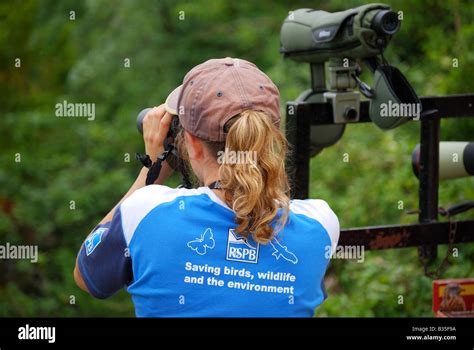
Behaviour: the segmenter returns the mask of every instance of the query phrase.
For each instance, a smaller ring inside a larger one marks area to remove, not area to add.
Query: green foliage
[[[305,7],[336,11],[359,5],[369,1],[269,1],[141,1],[124,0],[111,4],[105,0],[71,1],[48,1],[25,0],[0,3],[0,88],[2,100],[0,104],[0,242],[39,244],[40,258],[36,265],[26,261],[0,261],[0,316],[133,316],[133,306],[125,290],[105,302],[92,299],[75,286],[72,275],[76,252],[87,234],[128,189],[138,171],[132,155],[144,147],[134,126],[136,113],[145,106],[159,105],[190,68],[210,58],[230,56],[244,58],[254,62],[271,77],[280,88],[282,105],[309,87],[309,66],[282,59],[279,53],[279,28],[289,10]],[[411,170],[411,152],[418,141],[418,125],[411,123],[392,131],[383,132],[372,125],[348,126],[344,136],[338,144],[325,150],[311,161],[311,196],[326,199],[338,215],[343,228],[361,226],[416,222],[416,216],[407,216],[403,211],[417,208],[417,181]],[[420,1],[394,0],[387,2],[403,13],[402,31],[395,36],[386,54],[387,59],[402,70],[421,96],[474,92],[474,17],[472,4],[467,1]],[[415,249],[367,252],[364,262],[332,261],[326,282],[329,298],[315,313],[322,316],[431,316],[431,281],[424,276]],[[441,183],[439,204],[447,205],[474,198],[473,178]],[[96,103],[96,119],[54,117],[55,104],[63,101]],[[445,277],[469,277],[474,275],[474,246],[458,245],[459,255]],[[472,120],[447,120],[442,122],[442,140],[472,140],[474,125]],[[14,67],[16,57],[21,59],[21,68]],[[130,68],[124,68],[124,60],[130,60]],[[439,257],[444,256],[444,247],[439,249]],[[74,11],[75,20],[70,20],[70,11]],[[173,178],[169,184],[176,184],[179,179]],[[19,153],[22,162],[14,162]],[[460,65],[453,68],[454,58]],[[72,200],[76,210],[70,210]],[[403,296],[403,305],[397,302]]]

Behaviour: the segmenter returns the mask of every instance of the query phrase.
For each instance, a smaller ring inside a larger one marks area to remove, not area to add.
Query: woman
[[[323,200],[289,200],[287,175],[284,168],[287,142],[279,127],[279,91],[271,80],[252,63],[239,59],[211,59],[193,68],[185,77],[182,84],[168,98],[166,104],[152,109],[144,119],[143,126],[146,152],[153,161],[164,152],[163,145],[169,129],[173,114],[178,115],[182,130],[177,139],[182,158],[186,159],[202,186],[196,189],[172,188],[162,185],[171,171],[167,163],[154,185],[144,186],[148,169],[144,168],[126,195],[89,235],[78,254],[74,276],[79,287],[98,298],[106,298],[125,286],[132,296],[137,316],[202,317],[225,316],[313,316],[314,308],[324,301],[323,279],[330,256],[336,247],[339,235],[339,220]]]

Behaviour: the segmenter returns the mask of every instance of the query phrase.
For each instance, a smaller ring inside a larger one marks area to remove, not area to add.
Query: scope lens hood
[[[383,129],[392,129],[412,119],[418,120],[421,114],[421,103],[419,98],[410,84],[401,72],[396,67],[389,65],[381,65],[377,67],[374,76],[373,97],[370,102],[369,115],[372,121],[379,127]]]

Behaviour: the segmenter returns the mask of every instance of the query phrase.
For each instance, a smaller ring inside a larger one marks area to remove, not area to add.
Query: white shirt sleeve
[[[296,214],[301,214],[314,219],[322,225],[329,235],[331,242],[331,252],[334,253],[338,243],[340,232],[339,220],[327,203],[323,200],[317,199],[308,199],[304,200],[292,200],[290,204],[290,210]]]
[[[161,185],[149,185],[137,190],[121,203],[122,219],[122,225],[127,246],[129,246],[137,227],[147,214],[159,205],[165,203],[170,202],[179,197],[198,195],[205,192],[205,188],[192,189],[180,188],[172,188]]]

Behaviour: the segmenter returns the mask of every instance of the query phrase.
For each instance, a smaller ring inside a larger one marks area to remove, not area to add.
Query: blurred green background
[[[132,155],[137,151],[143,152],[143,143],[135,128],[135,117],[142,108],[160,104],[190,68],[210,58],[232,56],[251,60],[270,76],[281,90],[282,105],[309,87],[309,66],[282,59],[279,53],[279,28],[289,10],[305,7],[336,11],[360,5],[366,1],[335,0],[331,1],[175,1],[97,0],[75,1],[24,0],[0,2],[0,131],[0,244],[39,244],[39,262],[0,260],[0,316],[134,316],[133,306],[125,290],[106,301],[95,300],[75,287],[72,276],[75,255],[86,235],[128,189],[140,168]],[[403,211],[417,208],[417,181],[411,170],[411,151],[418,142],[420,124],[412,122],[392,131],[382,131],[370,124],[349,126],[341,140],[311,161],[311,197],[326,199],[338,215],[343,228],[416,222],[417,216],[409,216]],[[474,92],[474,7],[471,1],[451,0],[402,1],[394,0],[385,2],[404,13],[401,32],[397,34],[386,52],[387,59],[403,71],[420,96]],[[431,316],[431,280],[424,276],[415,249],[366,252],[365,263],[338,260],[332,262],[326,280],[329,298],[315,313],[321,316]],[[445,206],[474,198],[474,178],[465,178],[440,184],[440,205]],[[457,246],[460,253],[443,277],[474,277],[474,244]],[[442,140],[474,140],[474,119],[442,120]],[[96,103],[96,119],[55,117],[55,104],[64,102]],[[458,58],[459,68],[452,68],[452,58]],[[21,67],[15,67],[15,58],[21,58]],[[21,163],[14,162],[17,153],[21,154]],[[440,259],[444,254],[446,246],[439,249]],[[350,162],[342,161],[347,152]],[[179,179],[174,178],[169,183],[175,185]],[[403,201],[403,210],[399,210],[399,201]],[[401,294],[405,303],[397,303]],[[130,67],[123,66],[128,58]],[[69,208],[72,200],[76,209]],[[470,217],[468,212],[459,219]]]

